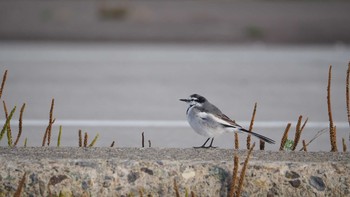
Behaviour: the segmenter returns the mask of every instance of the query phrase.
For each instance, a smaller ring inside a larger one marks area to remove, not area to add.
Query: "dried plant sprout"
[[[87,147],[88,139],[88,134],[86,131],[84,134],[84,147]]]
[[[173,185],[175,192],[176,197],[180,197],[178,186],[176,180],[174,179]]]
[[[80,130],[78,131],[78,135],[79,145],[78,143],[79,147],[82,147],[82,130]]]
[[[59,126],[59,131],[57,143],[57,147],[60,147],[61,142],[62,130],[62,125]]]
[[[234,164],[232,176],[232,180],[230,186],[230,191],[228,195],[228,197],[234,197],[235,191],[235,187],[237,179],[238,170],[239,164],[239,159],[237,155],[236,154],[235,152],[234,157]]]
[[[14,195],[14,197],[20,197],[23,195],[21,195],[23,187],[24,187],[26,179],[26,174],[25,172],[21,179],[19,183],[16,191]]]
[[[291,123],[288,123],[286,127],[283,135],[281,140],[280,149],[278,150],[283,151],[284,149],[285,144],[287,141],[288,137],[288,133],[290,129],[291,125]]]
[[[18,143],[22,133],[23,121],[23,115],[26,104],[24,103],[21,108],[20,111],[19,124],[18,129],[18,133],[16,139],[14,143],[14,145],[15,147]]]
[[[235,132],[234,135],[235,142],[234,145],[236,150],[240,149],[239,148],[239,138],[238,133]]]
[[[308,121],[308,118],[306,118],[306,119],[302,126],[301,127],[302,116],[300,115],[298,119],[297,126],[296,124],[296,129],[294,141],[292,148],[293,152],[295,150],[299,142],[301,135],[302,132],[305,126]]]
[[[349,126],[350,128],[350,102],[349,104],[350,100],[349,102],[350,98],[349,99],[350,95],[349,87],[350,75],[350,63],[349,61],[348,66],[346,80],[346,101],[347,115]],[[350,140],[350,129],[349,131],[349,142]]]
[[[3,91],[6,81],[7,77],[7,72],[9,71],[5,70],[5,72],[4,72],[2,81],[0,89],[0,99],[1,99]]]
[[[331,73],[332,69],[332,65],[330,65],[329,68],[328,78],[327,93],[327,104],[328,108],[329,124],[330,141],[331,143],[331,152],[337,152],[336,137],[336,132],[335,132],[333,120],[331,106],[331,78],[332,74]]]
[[[253,111],[252,116],[250,123],[249,129],[250,133],[253,129],[254,122],[256,113],[257,103],[256,101],[254,107]],[[251,139],[251,134],[248,134],[247,138],[247,142],[246,146],[248,150],[250,149]]]
[[[94,146],[96,142],[99,137],[99,134],[96,134],[96,135],[92,141],[89,145],[88,147],[93,147]]]
[[[244,162],[243,167],[241,171],[240,176],[238,183],[238,187],[237,189],[236,196],[241,196],[241,192],[243,187],[243,183],[246,172],[247,167],[249,159],[253,149],[254,149],[255,145],[255,142],[250,149],[249,148],[248,154]]]

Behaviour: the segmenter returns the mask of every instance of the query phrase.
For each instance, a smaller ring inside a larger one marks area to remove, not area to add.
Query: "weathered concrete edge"
[[[125,196],[131,193],[137,194],[141,191],[145,194],[151,194],[155,196],[164,196],[174,195],[173,183],[175,179],[179,185],[180,193],[185,194],[185,188],[198,194],[213,196],[226,196],[230,184],[233,165],[233,151],[220,149],[214,150],[172,149],[105,148],[0,148],[0,196],[13,195],[23,174],[26,173],[26,181],[23,192],[24,196],[46,196],[50,193],[54,196],[61,192],[67,196],[79,196],[83,195],[90,196]],[[274,152],[254,151],[246,172],[243,191],[244,196],[258,195],[281,196],[345,196],[350,195],[350,170],[349,153],[332,153]],[[240,162],[240,172],[247,151],[238,151]]]

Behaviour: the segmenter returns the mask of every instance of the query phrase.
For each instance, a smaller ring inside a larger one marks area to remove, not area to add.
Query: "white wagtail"
[[[188,122],[195,132],[201,135],[208,137],[208,138],[203,145],[199,147],[194,148],[211,148],[213,143],[214,137],[223,133],[228,132],[245,132],[254,136],[268,143],[273,144],[276,142],[271,139],[256,133],[246,130],[229,118],[219,110],[216,106],[212,104],[204,97],[197,94],[193,94],[187,99],[180,99],[180,101],[183,101],[189,104],[189,106],[186,112]],[[209,146],[205,146],[209,139],[211,139],[211,142]]]

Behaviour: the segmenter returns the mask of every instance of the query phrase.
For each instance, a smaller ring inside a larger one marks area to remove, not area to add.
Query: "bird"
[[[178,99],[181,101],[185,102],[189,105],[186,111],[187,120],[189,124],[195,132],[203,136],[208,137],[202,146],[193,148],[217,148],[213,146],[214,137],[224,133],[230,132],[247,133],[253,135],[261,140],[271,144],[275,144],[275,141],[269,138],[254,132],[248,130],[244,128],[231,119],[220,111],[220,109],[213,104],[209,102],[206,98],[198,94],[192,94],[186,99]],[[211,139],[210,145],[206,146],[207,142]]]

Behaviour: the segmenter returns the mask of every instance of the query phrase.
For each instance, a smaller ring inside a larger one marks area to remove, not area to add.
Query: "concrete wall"
[[[19,181],[26,172],[26,178],[22,196],[54,196],[60,195],[67,196],[127,196],[131,194],[135,196],[140,196],[140,190],[144,196],[150,194],[154,196],[176,196],[172,185],[176,179],[181,196],[185,196],[185,190],[192,191],[198,196],[227,196],[229,185],[231,181],[233,165],[233,150],[219,149],[208,149],[204,150],[190,149],[118,148],[39,148],[0,148],[0,196],[12,196],[16,191]],[[273,152],[253,151],[246,173],[243,188],[242,196],[350,196],[350,153],[337,153],[319,152],[315,153],[295,152]],[[247,155],[246,151],[238,151],[240,165],[239,174],[241,170],[243,162]]]
[[[276,43],[328,43],[341,42],[350,43],[350,1],[263,1],[259,0],[251,1],[238,0],[234,1],[219,0],[215,1],[189,0],[172,1],[150,0],[117,1],[85,0],[52,0],[48,1],[36,0],[0,0],[0,40],[13,39],[35,40],[39,39],[50,40],[84,40],[145,41],[167,41],[186,42],[190,41],[235,42],[251,42],[260,41]]]

